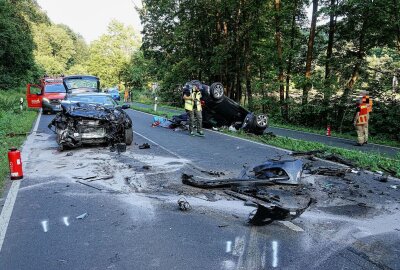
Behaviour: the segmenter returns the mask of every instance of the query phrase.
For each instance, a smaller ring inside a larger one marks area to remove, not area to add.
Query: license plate
[[[61,109],[61,105],[55,105],[56,110],[57,109]]]

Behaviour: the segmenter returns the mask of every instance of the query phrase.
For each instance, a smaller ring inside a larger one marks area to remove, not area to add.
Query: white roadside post
[[[157,95],[154,99],[154,110],[156,113],[157,109]]]
[[[20,110],[22,111],[23,110],[23,106],[24,100],[21,96],[20,101]]]

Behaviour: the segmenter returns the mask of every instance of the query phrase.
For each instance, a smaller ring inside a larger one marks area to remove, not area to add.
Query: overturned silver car
[[[126,105],[119,106],[109,95],[102,93],[83,93],[81,94],[69,95],[65,101],[61,103],[62,111],[50,122],[49,127],[57,134],[57,141],[60,150],[79,147],[85,144],[102,144],[113,145],[119,143],[123,143],[127,145],[131,145],[133,141],[132,119],[122,110],[130,107]]]

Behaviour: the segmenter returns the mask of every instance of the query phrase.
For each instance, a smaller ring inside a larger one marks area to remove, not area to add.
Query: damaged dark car
[[[133,141],[133,137],[132,120],[123,109],[129,108],[129,105],[119,105],[114,101],[110,95],[103,93],[89,92],[83,93],[78,91],[78,93],[74,94],[69,93],[61,105],[62,109],[51,122],[48,127],[56,133],[57,141],[60,150],[79,147],[88,144],[105,144],[110,145],[121,144],[131,145]]]
[[[242,129],[247,132],[262,135],[268,126],[268,117],[264,114],[260,114],[256,115],[241,106],[231,99],[224,95],[224,88],[222,84],[218,82],[211,84],[211,86],[204,84],[197,80],[193,80],[186,83],[183,87],[183,92],[186,93],[190,92],[193,86],[197,86],[202,93],[203,107],[203,125],[207,128],[227,126],[233,126],[237,129]]]

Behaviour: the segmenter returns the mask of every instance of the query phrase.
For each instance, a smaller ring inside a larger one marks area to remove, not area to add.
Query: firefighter
[[[368,107],[367,105],[363,103],[363,99],[359,97],[356,101],[357,106],[356,111],[356,113],[354,119],[354,125],[356,128],[357,133],[358,141],[356,145],[359,146],[363,146],[361,145],[367,144],[368,138],[368,119],[369,121]]]
[[[202,114],[201,99],[202,95],[198,87],[199,86],[193,85],[192,89],[189,91],[184,92],[183,96],[184,102],[184,107],[188,115],[189,121],[189,132],[191,136],[195,136],[196,135],[200,136],[204,136],[204,132],[202,130]],[[194,126],[195,126],[197,130],[197,134],[194,133]]]
[[[369,96],[368,93],[369,95],[368,91],[363,90],[363,91],[360,92],[362,99],[362,103],[366,105],[368,109],[368,113],[372,112],[373,101],[372,100]]]

